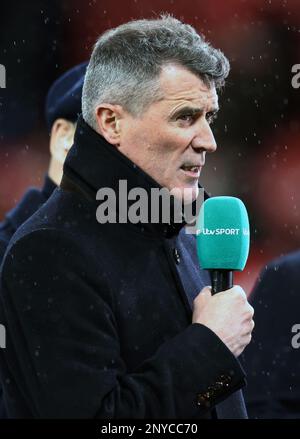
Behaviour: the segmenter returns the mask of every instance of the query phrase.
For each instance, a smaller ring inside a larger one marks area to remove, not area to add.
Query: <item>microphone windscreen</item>
[[[198,258],[202,269],[212,269],[233,270],[242,271],[246,264],[249,252],[250,233],[248,216],[246,208],[243,202],[238,198],[226,196],[208,198],[202,205],[197,220],[197,235],[196,237]]]

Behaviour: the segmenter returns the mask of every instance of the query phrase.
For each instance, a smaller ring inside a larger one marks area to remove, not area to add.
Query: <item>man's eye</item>
[[[214,112],[209,112],[206,114],[206,118],[209,123],[209,124],[213,123],[213,121],[217,118],[217,114]]]
[[[179,115],[178,119],[184,121],[188,122],[192,122],[194,120],[194,116],[191,114],[185,114],[180,116]]]

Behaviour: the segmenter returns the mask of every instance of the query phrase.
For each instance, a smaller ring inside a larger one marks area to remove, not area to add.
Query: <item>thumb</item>
[[[199,294],[201,294],[203,297],[203,295],[207,297],[211,297],[212,293],[212,288],[211,286],[207,286],[205,287],[201,290]]]
[[[211,297],[211,286],[206,286],[200,291],[194,300],[194,302],[199,301],[203,302],[204,301]]]

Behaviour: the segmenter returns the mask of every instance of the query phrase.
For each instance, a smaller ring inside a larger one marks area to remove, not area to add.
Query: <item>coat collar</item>
[[[138,187],[143,189],[147,192],[149,201],[152,188],[162,189],[162,187],[140,168],[90,127],[80,115],[75,134],[74,144],[69,152],[64,165],[64,175],[63,179],[70,181],[78,188],[78,192],[84,193],[84,195],[92,201],[96,201],[96,193],[101,188],[111,188],[117,195],[119,192],[119,180],[126,180],[127,188],[128,193],[132,189]],[[169,224],[162,221],[158,223],[142,223],[134,224],[138,227],[147,228],[157,231],[165,236],[170,237],[179,233],[185,222],[175,222],[171,220]],[[209,197],[205,192],[205,198]]]

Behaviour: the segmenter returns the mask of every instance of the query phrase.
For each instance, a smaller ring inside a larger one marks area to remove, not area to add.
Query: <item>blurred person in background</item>
[[[262,272],[250,297],[250,302],[254,308],[256,316],[252,342],[243,355],[243,361],[247,374],[248,385],[244,393],[250,418],[300,418],[300,339],[299,335],[300,329],[300,251],[296,251],[287,255],[271,261]]]
[[[5,220],[0,223],[0,266],[7,246],[11,238],[21,224],[25,222],[41,205],[45,203],[54,190],[60,183],[63,172],[63,165],[67,154],[73,143],[76,126],[77,118],[81,110],[81,100],[83,81],[87,63],[85,62],[69,70],[54,82],[47,95],[45,107],[45,116],[50,137],[49,147],[51,157],[47,175],[45,177],[44,184],[41,190],[34,188],[29,189],[17,206],[5,215]]]
[[[48,129],[50,133],[50,151],[51,157],[47,174],[45,177],[44,184],[41,190],[34,188],[29,189],[16,207],[6,214],[5,219],[0,225],[0,266],[7,247],[11,238],[16,231],[41,205],[45,203],[57,186],[59,186],[63,172],[63,166],[66,156],[74,141],[74,136],[78,114],[81,113],[81,100],[83,81],[87,63],[85,62],[69,70],[54,82],[47,95],[45,109],[45,116]],[[2,388],[0,388],[0,419],[6,416],[2,392]]]

